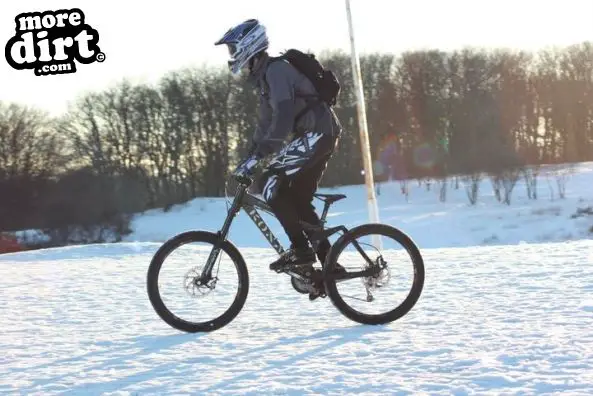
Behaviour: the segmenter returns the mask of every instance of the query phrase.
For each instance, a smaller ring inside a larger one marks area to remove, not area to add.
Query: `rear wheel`
[[[201,279],[202,271],[213,248],[218,239],[217,234],[201,231],[193,231],[180,234],[164,243],[155,254],[149,266],[147,277],[147,290],[150,301],[158,316],[172,327],[185,332],[207,332],[216,330],[230,323],[239,313],[243,307],[248,294],[249,282],[247,266],[239,251],[231,242],[224,241],[215,261],[211,277],[207,279]],[[212,314],[206,314],[210,310],[219,312]],[[182,307],[183,303],[188,303],[187,307]],[[199,243],[204,246],[194,246]],[[168,295],[169,287],[172,293]]]
[[[416,304],[421,294],[425,278],[425,271],[423,259],[418,248],[411,238],[396,228],[383,224],[365,224],[352,229],[337,240],[333,245],[324,266],[325,285],[327,294],[336,308],[348,318],[359,323],[374,325],[389,323],[406,315]],[[373,275],[350,279],[333,279],[330,274],[334,271],[336,263],[340,263],[348,272],[369,271]],[[375,247],[373,237],[380,237],[383,248]],[[380,306],[371,307],[371,303],[378,301]]]

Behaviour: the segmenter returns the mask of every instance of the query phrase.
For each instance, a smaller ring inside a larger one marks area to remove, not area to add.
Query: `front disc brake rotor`
[[[197,267],[192,269],[187,272],[184,278],[184,288],[189,295],[196,298],[205,296],[211,292],[214,288],[216,284],[217,278],[213,278],[209,280],[206,284],[201,284],[200,279],[202,271]]]

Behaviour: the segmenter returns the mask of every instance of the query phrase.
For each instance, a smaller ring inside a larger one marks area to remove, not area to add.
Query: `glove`
[[[234,176],[239,177],[247,177],[253,174],[253,172],[257,165],[258,165],[261,158],[257,155],[251,155],[245,160],[240,163],[237,167],[233,173]]]

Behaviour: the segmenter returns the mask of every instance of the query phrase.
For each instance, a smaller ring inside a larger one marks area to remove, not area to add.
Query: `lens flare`
[[[405,162],[399,150],[399,140],[397,135],[393,134],[383,139],[377,149],[376,155],[375,168],[377,171],[377,175],[383,176],[387,179],[396,179],[405,178],[407,173],[405,166]]]
[[[434,148],[430,143],[424,143],[419,145],[414,149],[413,154],[413,160],[415,165],[422,168],[430,168],[436,164],[437,154]]]

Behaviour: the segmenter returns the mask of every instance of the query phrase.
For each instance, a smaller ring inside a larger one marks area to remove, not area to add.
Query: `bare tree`
[[[68,158],[65,150],[66,144],[62,137],[54,132],[55,122],[47,114],[35,109],[13,103],[9,104],[0,102],[0,192],[0,230],[15,229],[38,226],[42,217],[38,209],[42,204],[44,193],[52,178],[59,174],[65,168]]]

